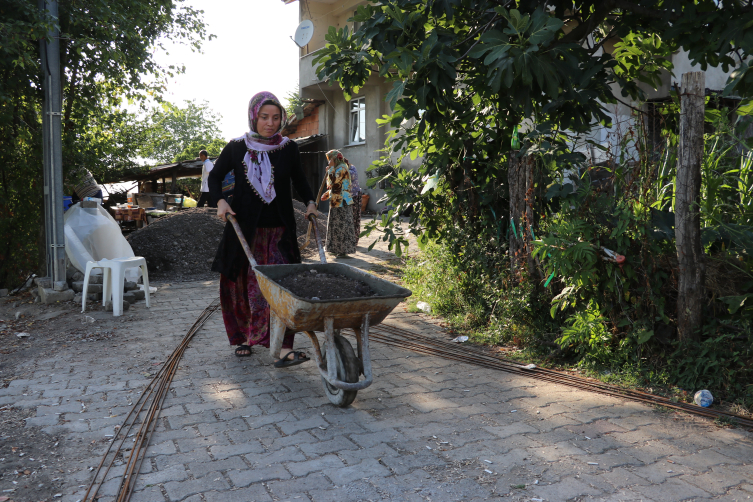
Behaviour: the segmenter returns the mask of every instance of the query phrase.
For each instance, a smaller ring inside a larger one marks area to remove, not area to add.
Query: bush
[[[520,346],[535,346],[541,341],[551,342],[552,320],[540,314],[547,311],[550,298],[539,294],[527,281],[515,286],[509,273],[509,260],[506,254],[495,248],[494,243],[484,243],[476,239],[466,238],[453,241],[464,243],[452,249],[434,242],[428,243],[418,257],[409,258],[405,267],[403,279],[408,287],[412,289],[414,300],[424,300],[431,305],[433,312],[445,317],[456,327],[471,331],[474,340],[485,343],[514,343]],[[473,231],[469,229],[463,232],[473,235]]]

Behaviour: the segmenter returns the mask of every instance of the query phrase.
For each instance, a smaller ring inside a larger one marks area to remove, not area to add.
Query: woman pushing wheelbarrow
[[[301,257],[297,243],[290,185],[308,202],[306,216],[317,214],[314,196],[301,167],[300,156],[297,144],[280,133],[286,121],[286,112],[276,97],[268,92],[260,92],[250,100],[248,110],[249,132],[230,141],[223,149],[209,177],[209,188],[212,199],[218,201],[217,214],[223,221],[227,221],[227,215],[234,215],[248,242],[256,262],[261,265],[270,265],[300,263]],[[236,346],[235,355],[239,357],[251,356],[253,346],[270,347],[270,308],[262,293],[251,265],[232,226],[227,223],[211,270],[220,273],[220,295],[223,318],[230,344]],[[294,335],[291,331],[284,336],[280,353],[276,355],[275,367],[282,368],[299,364],[310,360],[305,353],[293,350]],[[222,180],[233,170],[236,181],[231,203],[222,189]]]

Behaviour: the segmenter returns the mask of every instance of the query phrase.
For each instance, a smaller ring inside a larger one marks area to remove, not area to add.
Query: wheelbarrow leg
[[[286,329],[284,322],[270,309],[270,339],[269,352],[271,357],[276,360],[278,358],[282,348],[282,345]]]
[[[327,348],[325,356],[326,358],[328,379],[333,382],[338,380],[337,369],[337,364],[335,350],[335,342],[334,317],[325,317],[324,323]]]
[[[366,313],[362,319],[362,324],[360,328],[354,329],[356,335],[357,345],[357,350],[359,361],[361,366],[361,370],[366,380],[371,381],[372,375],[372,371],[370,357],[369,342],[368,338],[369,334],[370,314]]]

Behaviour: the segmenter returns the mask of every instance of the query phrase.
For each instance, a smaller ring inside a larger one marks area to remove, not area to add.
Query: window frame
[[[348,145],[362,145],[366,143],[365,129],[366,125],[366,107],[365,96],[356,97],[348,101],[348,115],[349,119],[348,124]],[[355,141],[353,136],[354,134],[353,125],[355,121],[357,124],[359,135],[359,140]],[[363,103],[360,105],[354,109],[354,103]]]

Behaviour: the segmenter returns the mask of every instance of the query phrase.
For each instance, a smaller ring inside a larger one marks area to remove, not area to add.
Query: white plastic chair
[[[137,266],[141,268],[143,282],[144,286],[146,306],[150,308],[150,297],[148,275],[146,260],[142,257],[130,257],[126,258],[106,259],[95,262],[91,261],[87,261],[82,297],[82,314],[85,310],[86,304],[86,297],[91,270],[95,268],[103,268],[103,307],[110,298],[113,306],[113,316],[121,316],[123,311],[123,300],[125,276],[125,269]]]

